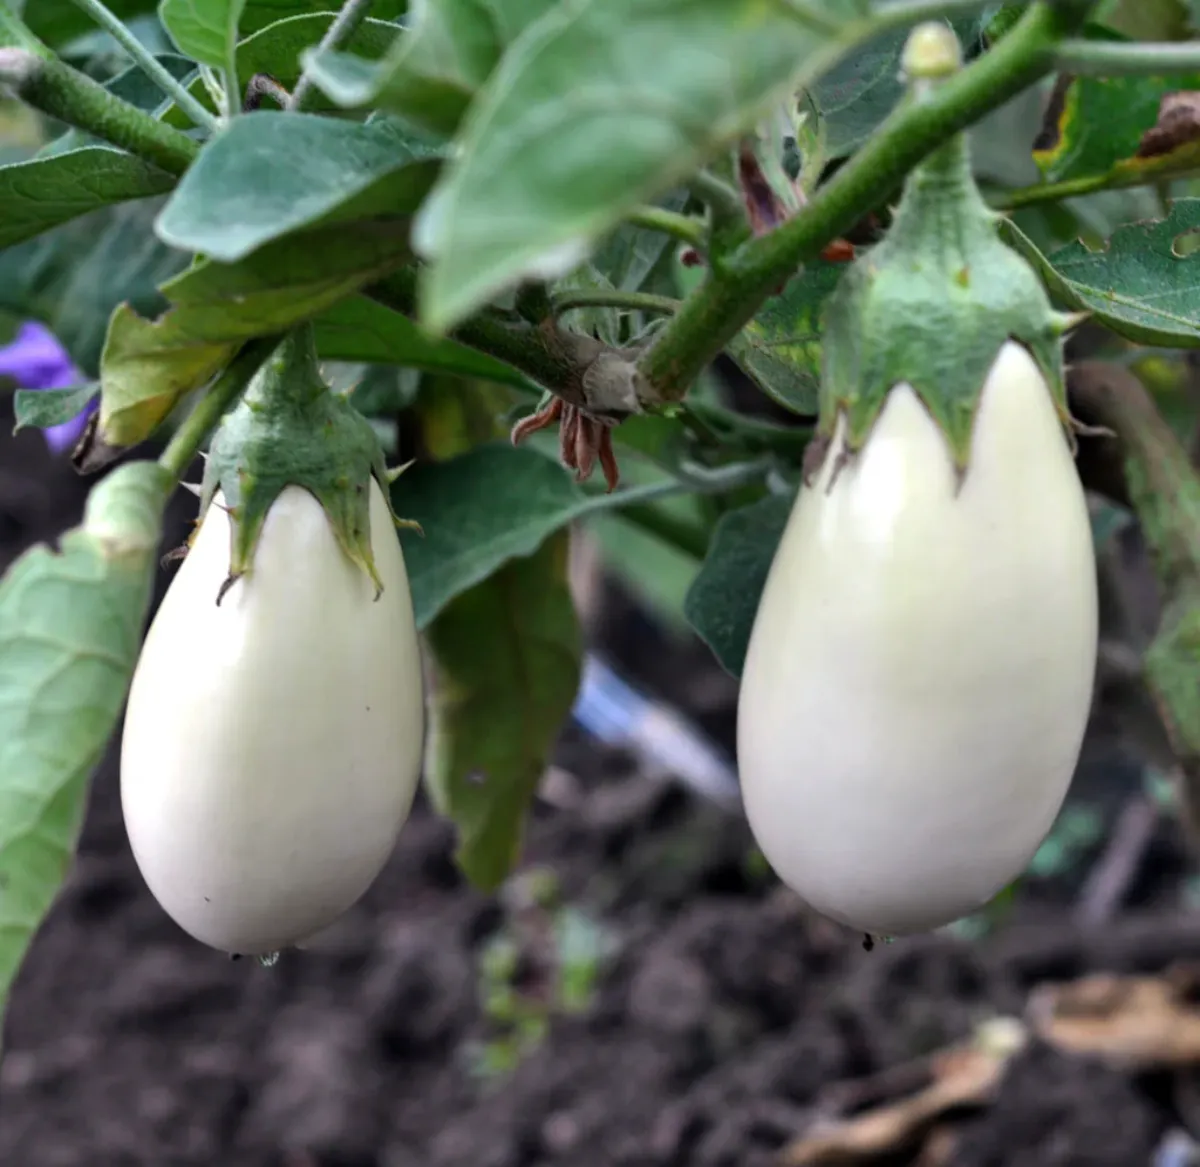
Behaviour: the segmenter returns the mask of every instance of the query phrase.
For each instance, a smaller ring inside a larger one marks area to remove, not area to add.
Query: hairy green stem
[[[1132,185],[1140,185],[1152,180],[1149,176],[1132,172],[1116,175],[1108,173],[1092,174],[1055,182],[1047,182],[995,193],[988,198],[989,203],[997,209],[1009,211],[1028,206],[1091,194],[1101,190],[1122,188]]]
[[[554,314],[559,315],[575,309],[593,307],[604,307],[671,314],[679,310],[682,302],[669,297],[647,293],[624,291],[617,289],[588,289],[563,293],[553,297],[551,302]]]
[[[1160,43],[1134,43],[1073,39],[1065,39],[1059,43],[1054,55],[1055,67],[1064,72],[1105,76],[1128,75],[1160,75],[1175,72],[1200,70],[1200,42],[1192,41]]]
[[[555,343],[552,331],[526,323],[513,324],[484,312],[470,318],[451,331],[453,339],[510,364],[544,387],[568,397],[582,374],[582,369],[570,353]],[[412,319],[417,316],[417,271],[406,267],[365,290],[373,299]]]
[[[138,156],[177,176],[184,173],[200,149],[199,145],[180,131],[156,119],[111,93],[90,78],[53,57],[15,48],[0,48],[0,89],[8,89],[18,99],[46,114]]]
[[[763,303],[830,242],[850,230],[864,216],[890,197],[912,168],[944,142],[1045,75],[1053,67],[1055,45],[1086,17],[1087,5],[1037,3],[997,45],[944,84],[929,100],[900,107],[800,213],[776,230],[748,242],[707,277],[663,330],[639,364],[649,400],[679,400],[704,368],[752,318]]]
[[[222,69],[223,81],[220,87],[221,106],[224,118],[230,120],[243,110],[246,95],[242,89],[238,67],[236,39],[232,37],[227,47],[227,58]]]
[[[144,73],[198,126],[213,131],[219,123],[208,110],[192,96],[185,86],[170,74],[157,59],[100,0],[72,0],[75,4],[115,39]]]
[[[688,186],[693,196],[708,206],[713,216],[714,223],[727,223],[733,221],[745,221],[746,217],[745,207],[737,190],[723,179],[707,170],[701,170],[688,181]]]
[[[0,46],[18,48],[43,58],[52,58],[54,55],[15,14],[7,0],[0,0]]]
[[[632,225],[667,234],[701,251],[706,247],[706,235],[703,225],[697,220],[685,215],[675,213],[656,206],[648,205],[635,209],[626,215],[626,221]]]
[[[1028,206],[1082,196],[1102,191],[1115,190],[1160,183],[1165,180],[1189,177],[1200,171],[1200,167],[1194,165],[1178,169],[1170,169],[1175,163],[1169,154],[1151,160],[1141,167],[1081,176],[1071,179],[1037,184],[996,193],[989,197],[989,201],[996,209],[1009,211]]]
[[[315,50],[317,55],[330,51],[335,51],[347,43],[367,18],[374,0],[347,0]],[[305,68],[294,89],[287,109],[295,111],[303,111],[316,91],[309,70]]]
[[[208,391],[199,401],[173,435],[158,461],[177,481],[181,478],[208,437],[226,412],[242,395],[258,370],[284,339],[278,335],[254,340],[244,345]]]

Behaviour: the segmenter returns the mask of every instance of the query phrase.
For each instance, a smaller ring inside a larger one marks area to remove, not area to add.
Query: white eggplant
[[[1042,375],[1023,347],[1004,345],[983,388],[968,474],[960,489],[944,435],[908,385],[893,389],[863,450],[829,482],[844,450],[840,425],[815,482],[800,491],[760,603],[743,673],[738,724],[739,765],[747,815],[762,852],[781,877],[817,911],[868,934],[899,935],[943,925],[981,906],[1021,872],[1054,822],[1072,777],[1090,709],[1097,635],[1097,595],[1089,516],[1068,443]]]
[[[739,694],[738,752],[745,807],[760,848],[782,879],[816,910],[868,934],[899,935],[942,926],[980,907],[1022,872],[1055,821],[1075,769],[1090,710],[1098,632],[1097,587],[1088,508],[1078,475],[1062,368],[1062,335],[1077,319],[1054,312],[1035,271],[997,236],[998,217],[982,198],[972,176],[966,139],[960,133],[910,174],[887,236],[846,269],[824,312],[819,419],[801,487],[771,568],[749,642]],[[959,45],[946,25],[916,28],[904,52],[912,102],[926,100],[960,65]]]
[[[360,488],[347,487],[344,497],[362,502],[361,518],[331,489],[335,517],[314,493],[298,485],[271,486],[271,497],[244,489],[237,523],[221,487],[213,489],[199,530],[148,631],[129,694],[121,755],[121,796],[127,832],[137,864],[155,898],[180,927],[208,946],[236,954],[264,955],[308,939],[332,923],[362,896],[389,858],[413,800],[423,761],[424,705],[420,653],[405,562],[389,505],[376,478],[363,470]],[[258,398],[245,406],[243,419],[225,430],[239,438],[210,458],[210,468],[228,454],[231,467],[259,464],[237,425],[252,427],[270,409]],[[343,401],[312,399],[350,433],[361,432],[357,417],[346,423]],[[264,376],[263,400],[272,400],[272,375],[296,371],[283,361]],[[349,554],[338,521],[356,537]],[[229,473],[227,481],[251,483],[251,475]]]

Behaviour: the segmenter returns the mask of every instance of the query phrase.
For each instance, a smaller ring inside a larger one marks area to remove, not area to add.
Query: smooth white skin
[[[842,423],[813,488],[801,488],[772,567],[752,633],[739,692],[738,753],[745,808],[758,845],[781,878],[814,909],[852,928],[878,935],[903,935],[942,926],[980,907],[1023,871],[1057,817],[1072,778],[1090,711],[1098,631],[1097,588],[1088,510],[1069,447],[1042,376],[1024,348],[1010,342],[1001,350],[985,382],[966,480],[957,495],[950,451],[936,424],[908,385],[895,387],[865,445],[828,486],[842,442]]]
[[[141,873],[164,910],[194,938],[223,951],[250,955],[273,952],[319,933],[359,899],[384,867],[411,806],[421,769],[424,711],[419,647],[404,559],[382,492],[372,479],[370,513],[373,550],[385,590],[376,602],[371,579],[344,554],[316,497],[294,485],[283,490],[266,517],[250,573],[214,603],[229,567],[230,523],[219,492],[149,629],[132,684],[124,725],[121,765],[122,802],[128,835]]]

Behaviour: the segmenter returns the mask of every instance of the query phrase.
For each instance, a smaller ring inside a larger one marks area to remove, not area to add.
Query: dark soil
[[[628,758],[567,730],[556,755],[557,772],[530,825],[527,866],[555,874],[560,899],[584,913],[610,945],[581,1009],[552,1016],[544,1040],[509,1074],[479,1074],[480,1049],[511,1053],[482,1004],[480,961],[500,928],[521,936],[513,977],[522,1002],[535,1009],[556,979],[546,911],[468,890],[454,869],[452,831],[419,805],[385,874],[362,903],[312,951],[287,953],[274,968],[225,958],[189,940],[156,906],[135,869],[121,824],[114,749],[98,771],[77,863],[50,919],[37,938],[10,1003],[0,1081],[0,1163],[5,1167],[515,1167],[551,1164],[755,1167],[805,1131],[829,1088],[939,1048],[995,1014],[1020,1016],[1033,986],[1099,969],[1155,971],[1200,953],[1200,920],[1183,906],[1190,862],[1177,826],[1165,817],[1135,867],[1123,904],[1105,926],[1081,928],[1073,914],[1106,841],[1098,839],[1067,872],[1029,882],[1011,924],[973,943],[939,934],[864,951],[860,937],[808,917],[749,861],[746,828],[676,787],[639,775]],[[1164,1136],[1197,1121],[1177,1083],[1160,1075],[1133,1075],[1035,1043],[1015,1059],[992,1105],[954,1118],[949,1158],[898,1149],[889,1162],[1005,1167],[1120,1167],[1167,1162]],[[612,590],[594,632],[603,648],[644,684],[678,699],[728,744],[734,692],[697,645],[666,641]],[[52,538],[78,515],[85,486],[44,452],[36,433],[8,439],[9,421],[0,415],[0,567],[35,539]],[[1076,787],[1111,823],[1133,788],[1134,771],[1098,723]],[[181,538],[189,500],[180,499],[172,519]]]

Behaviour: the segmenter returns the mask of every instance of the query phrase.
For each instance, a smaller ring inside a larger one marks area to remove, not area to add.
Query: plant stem
[[[701,251],[706,247],[706,234],[702,224],[689,216],[675,213],[656,206],[648,205],[635,209],[625,216],[630,224],[669,235]]]
[[[44,58],[52,58],[54,55],[14,13],[6,0],[0,0],[0,46],[18,48]]]
[[[237,59],[237,45],[235,41],[228,46],[228,57],[222,69],[223,81],[221,85],[221,103],[225,120],[230,120],[243,110],[245,97],[240,81]]]
[[[998,193],[988,198],[989,203],[998,209],[1007,211],[1033,205],[1087,195],[1101,191],[1126,189],[1194,175],[1200,168],[1196,163],[1175,170],[1178,164],[1170,154],[1148,160],[1139,167],[1098,173],[1060,181],[1035,184]]]
[[[20,100],[48,115],[130,152],[177,176],[184,173],[200,149],[199,145],[180,131],[156,119],[111,93],[90,78],[53,57],[15,48],[0,48],[0,89],[7,88]]]
[[[317,47],[315,55],[339,49],[350,40],[369,15],[374,0],[345,0],[344,5]],[[309,102],[314,91],[314,82],[306,67],[294,88],[288,108],[293,111],[303,111]]]
[[[716,271],[710,270],[701,285],[684,303],[640,362],[649,400],[679,400],[707,365],[754,315],[764,301],[786,283],[802,264],[812,261],[829,242],[851,230],[861,217],[892,195],[911,169],[945,141],[1046,74],[1053,66],[1053,50],[1063,35],[1074,30],[1086,15],[1086,5],[1036,3],[995,47],[944,83],[927,101],[901,106],[839,172],[819,190],[800,213],[773,232],[748,241]]]
[[[1060,42],[1055,52],[1055,67],[1068,73],[1106,76],[1121,75],[1153,75],[1200,70],[1200,42],[1134,43],[1066,39]]]
[[[563,293],[552,298],[553,313],[559,315],[575,309],[593,307],[611,307],[636,311],[645,311],[672,314],[679,310],[682,302],[672,298],[648,293],[630,292],[614,289],[592,289]]]
[[[745,221],[746,215],[744,204],[737,190],[723,179],[707,170],[701,170],[688,181],[689,188],[694,197],[708,206],[713,216],[714,223],[727,223],[733,221]]]
[[[1099,173],[1055,182],[1039,183],[998,193],[988,199],[991,205],[1000,210],[1014,210],[1027,206],[1090,194],[1100,190],[1111,189],[1143,184],[1151,180],[1150,176],[1132,171],[1126,174]]]
[[[175,432],[158,461],[177,481],[182,477],[205,441],[227,410],[244,392],[257,371],[283,340],[281,335],[256,339],[243,346],[206,394],[200,400]]]
[[[451,331],[451,336],[460,342],[510,364],[541,385],[567,396],[584,371],[566,350],[555,344],[551,330],[527,324],[511,324],[483,312],[468,319]],[[417,318],[417,274],[414,268],[405,268],[364,290],[373,299],[412,319]]]
[[[218,127],[218,122],[208,110],[196,100],[182,83],[174,78],[116,16],[99,0],[72,0],[75,4],[115,39],[141,69],[197,126],[212,131]]]

